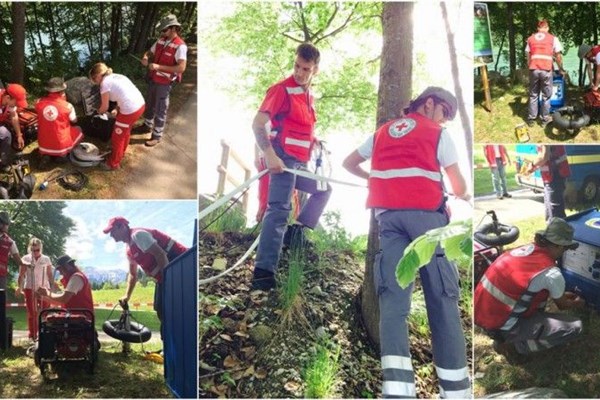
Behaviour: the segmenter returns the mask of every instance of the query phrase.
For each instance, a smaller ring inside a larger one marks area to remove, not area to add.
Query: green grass
[[[143,325],[147,327],[152,331],[159,331],[159,322],[155,312],[153,311],[132,311],[133,318]],[[18,308],[9,308],[7,311],[7,316],[13,318],[14,322],[13,327],[14,330],[27,330],[27,315],[24,307]],[[111,309],[95,309],[95,323],[96,329],[101,330],[102,328],[102,324],[110,317],[111,320],[120,318],[121,310],[119,306],[111,313]]]
[[[235,232],[244,231],[246,224],[246,218],[239,205],[235,205],[228,209],[231,203],[227,203],[209,214],[205,219],[206,223],[209,224],[206,228],[200,227],[205,231],[214,233],[223,232]]]
[[[131,311],[136,309],[133,305],[135,303],[141,303],[146,304],[153,303],[155,286],[153,282],[151,282],[145,287],[138,282],[133,292],[129,302]],[[105,304],[108,303],[116,304],[121,297],[125,295],[125,285],[123,282],[122,288],[116,289],[102,289],[93,291],[92,295],[95,303]],[[142,310],[152,310],[152,306],[139,306],[137,309]]]
[[[512,85],[491,85],[492,112],[487,112],[483,106],[484,97],[481,85],[475,85],[475,105],[474,109],[475,119],[475,129],[474,133],[475,143],[518,143],[514,131],[516,125],[524,123],[527,117],[528,90],[526,86],[522,84]],[[538,124],[528,129],[531,143],[557,142],[574,143],[591,143],[600,141],[600,127],[596,124],[591,124],[584,128],[573,139],[549,125],[544,131]],[[569,85],[565,90],[566,104],[571,105],[583,106],[582,100],[583,89]]]
[[[346,252],[353,256],[365,257],[366,252],[368,237],[367,235],[361,235],[354,237],[344,228],[341,219],[341,215],[339,211],[328,211],[323,215],[322,222],[324,227],[315,229],[309,232],[309,238],[315,246],[315,253],[320,257],[324,256],[327,252]]]
[[[484,156],[482,145],[476,145],[474,149],[474,156],[473,154],[474,164],[478,167],[473,170],[474,182],[474,195],[478,196],[494,194],[491,172]],[[506,165],[505,168],[508,192],[522,188],[516,183],[515,177],[516,173],[514,164],[510,165]],[[505,145],[507,152],[512,162],[516,161],[515,145]]]
[[[335,345],[331,351],[326,344],[318,344],[316,353],[310,362],[304,373],[305,379],[305,385],[304,398],[332,398],[335,392],[336,378],[339,365],[338,363],[340,351],[340,345]]]
[[[305,280],[304,275],[304,269],[305,259],[300,251],[292,251],[288,264],[287,274],[283,277],[278,289],[280,302],[283,312],[284,319],[294,313],[294,311],[301,307],[302,303],[302,297],[301,297],[303,286]]]

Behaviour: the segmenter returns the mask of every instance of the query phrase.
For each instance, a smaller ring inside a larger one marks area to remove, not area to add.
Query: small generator
[[[591,209],[570,216],[564,219],[574,228],[574,240],[579,242],[579,247],[575,250],[569,250],[565,252],[560,263],[561,269],[566,282],[566,290],[573,292],[584,298],[587,304],[594,308],[595,310],[600,311],[600,211],[597,209]]]
[[[49,364],[69,362],[86,362],[88,373],[93,373],[99,349],[96,332],[94,326],[94,314],[88,309],[67,309],[52,308],[42,310],[39,315],[39,328],[38,345],[34,356],[35,362],[44,377]]]

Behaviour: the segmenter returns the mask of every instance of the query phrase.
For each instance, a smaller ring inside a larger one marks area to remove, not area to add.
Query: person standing
[[[582,330],[582,321],[576,317],[559,313],[546,313],[545,308],[548,298],[552,298],[560,310],[584,307],[585,301],[574,293],[565,291],[565,280],[556,263],[567,250],[575,250],[579,244],[573,240],[574,228],[561,218],[551,218],[547,223],[545,230],[536,232],[534,242],[503,253],[488,268],[474,292],[474,320],[477,325],[483,328],[494,341],[494,350],[510,358],[515,353],[525,355],[544,350],[569,342],[578,337]]]
[[[511,161],[506,149],[503,145],[484,145],[484,153],[489,167],[492,174],[492,179],[493,187],[498,199],[509,198],[513,197],[508,192],[506,178],[506,173],[505,168],[507,164],[510,165]]]
[[[12,83],[0,89],[0,168],[7,170],[10,166],[12,135],[10,128],[14,131],[17,141],[17,148],[22,149],[24,146],[24,139],[20,127],[17,111],[18,108],[26,108],[28,104],[26,98],[27,94],[25,88],[18,84]]]
[[[270,174],[267,207],[263,220],[252,283],[252,289],[268,291],[276,286],[275,276],[285,235],[289,245],[293,242],[300,244],[304,241],[304,227],[313,229],[317,224],[331,194],[331,186],[327,185],[326,190],[319,190],[317,181],[290,173],[284,172],[284,168],[305,170],[310,157],[311,149],[315,142],[314,127],[316,120],[313,97],[310,87],[313,78],[318,72],[320,57],[320,51],[311,43],[303,43],[297,47],[293,74],[270,87],[253,121],[252,127],[257,144],[263,153],[265,162]],[[294,189],[311,194],[301,211],[295,223],[286,229],[288,219],[291,209],[291,200]]]
[[[45,163],[50,157],[55,158],[64,158],[83,138],[83,133],[80,127],[73,125],[77,123],[77,117],[73,105],[66,100],[65,91],[67,87],[62,78],[50,78],[44,89],[49,93],[46,96],[38,100],[35,107],[38,118],[38,138],[39,152]]]
[[[22,257],[22,264],[19,272],[18,281],[16,292],[17,296],[24,294],[26,303],[29,338],[35,341],[38,335],[38,314],[40,310],[47,308],[48,303],[44,301],[36,294],[38,288],[42,287],[50,290],[54,288],[52,264],[48,256],[43,254],[43,245],[40,239],[33,237],[29,240],[28,249],[28,253]]]
[[[562,62],[562,46],[558,38],[549,33],[549,23],[545,20],[540,20],[537,25],[537,32],[531,35],[527,40],[527,44],[525,50],[528,56],[529,80],[529,92],[528,115],[527,123],[530,127],[533,126],[538,116],[539,111],[542,127],[545,127],[550,121],[550,99],[552,95],[553,83],[553,57],[556,57],[556,62],[559,67],[561,74],[565,74]],[[542,101],[542,109],[538,110],[538,104],[540,93]]]
[[[0,289],[7,290],[8,263],[11,256],[15,262],[20,266],[23,264],[15,242],[8,234],[9,226],[11,223],[8,213],[4,211],[0,211]]]
[[[189,249],[173,239],[168,235],[155,229],[143,228],[130,228],[128,220],[122,217],[115,217],[110,219],[108,225],[102,232],[111,236],[115,242],[122,242],[126,244],[126,252],[129,263],[129,272],[127,280],[126,293],[120,300],[127,302],[129,301],[137,282],[137,273],[138,265],[150,277],[156,281],[154,296],[154,309],[158,317],[162,322],[162,305],[163,269],[173,260]]]
[[[180,36],[181,26],[175,15],[169,14],[160,21],[156,26],[161,35],[160,39],[152,45],[150,49],[142,58],[142,65],[148,67],[150,76],[147,94],[147,105],[144,117],[144,124],[134,129],[134,133],[152,133],[151,139],[145,142],[146,146],[153,147],[161,142],[166,122],[169,103],[169,95],[173,85],[182,80],[182,75],[186,68],[187,62],[187,46]]]
[[[570,170],[565,145],[539,145],[537,147],[538,157],[530,164],[526,173],[530,174],[539,168],[544,186],[544,194],[545,216],[546,221],[553,217],[565,218],[565,196],[566,180],[570,175]]]
[[[440,87],[427,87],[404,111],[404,117],[390,121],[383,125],[360,147],[345,158],[343,165],[350,173],[368,180],[368,191],[367,207],[373,209],[379,225],[380,248],[374,263],[375,288],[379,298],[381,358],[383,379],[383,397],[416,397],[416,392],[409,345],[408,329],[406,321],[410,308],[413,284],[403,290],[396,281],[396,266],[411,242],[429,230],[447,225],[450,220],[446,211],[442,172],[442,168],[448,176],[455,197],[470,200],[465,180],[458,166],[458,157],[452,139],[442,125],[456,116],[457,101],[453,94]],[[434,364],[440,381],[440,398],[471,398],[471,393],[466,354],[466,347],[458,305],[459,293],[459,277],[457,267],[448,261],[442,249],[438,246],[431,261],[419,271],[424,293],[432,338]],[[371,169],[368,173],[359,165],[371,158]]]
[[[109,106],[109,101],[115,102],[118,108],[112,112],[116,115],[116,120],[111,135],[112,150],[110,155],[105,164],[101,164],[105,170],[113,171],[120,168],[120,164],[123,158],[129,143],[132,126],[144,112],[145,106],[144,97],[134,84],[124,75],[113,73],[113,70],[103,63],[96,63],[90,71],[89,76],[93,83],[100,86],[101,102],[98,112],[100,114],[107,113]]]

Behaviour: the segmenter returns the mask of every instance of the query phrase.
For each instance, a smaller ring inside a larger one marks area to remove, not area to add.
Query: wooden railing
[[[224,194],[227,181],[236,187],[240,185],[251,177],[251,168],[246,163],[231,147],[225,140],[221,140],[222,152],[221,161],[217,169],[219,176],[217,191],[217,196]],[[243,170],[244,174],[244,178],[240,181],[233,177],[229,165],[230,159],[237,163]],[[247,213],[249,195],[247,191],[242,198],[242,209],[244,213]]]

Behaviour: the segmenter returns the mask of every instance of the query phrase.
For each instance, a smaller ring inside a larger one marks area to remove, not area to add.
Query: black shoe
[[[152,129],[153,128],[145,124],[142,124],[138,126],[133,128],[131,131],[132,134],[146,134],[151,133]]]
[[[283,239],[283,246],[291,249],[296,248],[296,249],[304,247],[308,243],[304,231],[304,225],[294,224],[288,226]]]
[[[528,359],[526,355],[518,353],[515,347],[512,343],[506,342],[502,342],[494,339],[493,345],[493,349],[499,354],[503,355],[509,363],[514,364],[521,364],[525,363]]]
[[[504,193],[502,196],[505,198],[512,198],[512,195],[508,193]]]
[[[276,284],[276,279],[275,281],[274,273],[259,268],[255,268],[252,281],[251,290],[256,290],[269,291],[275,288]]]

